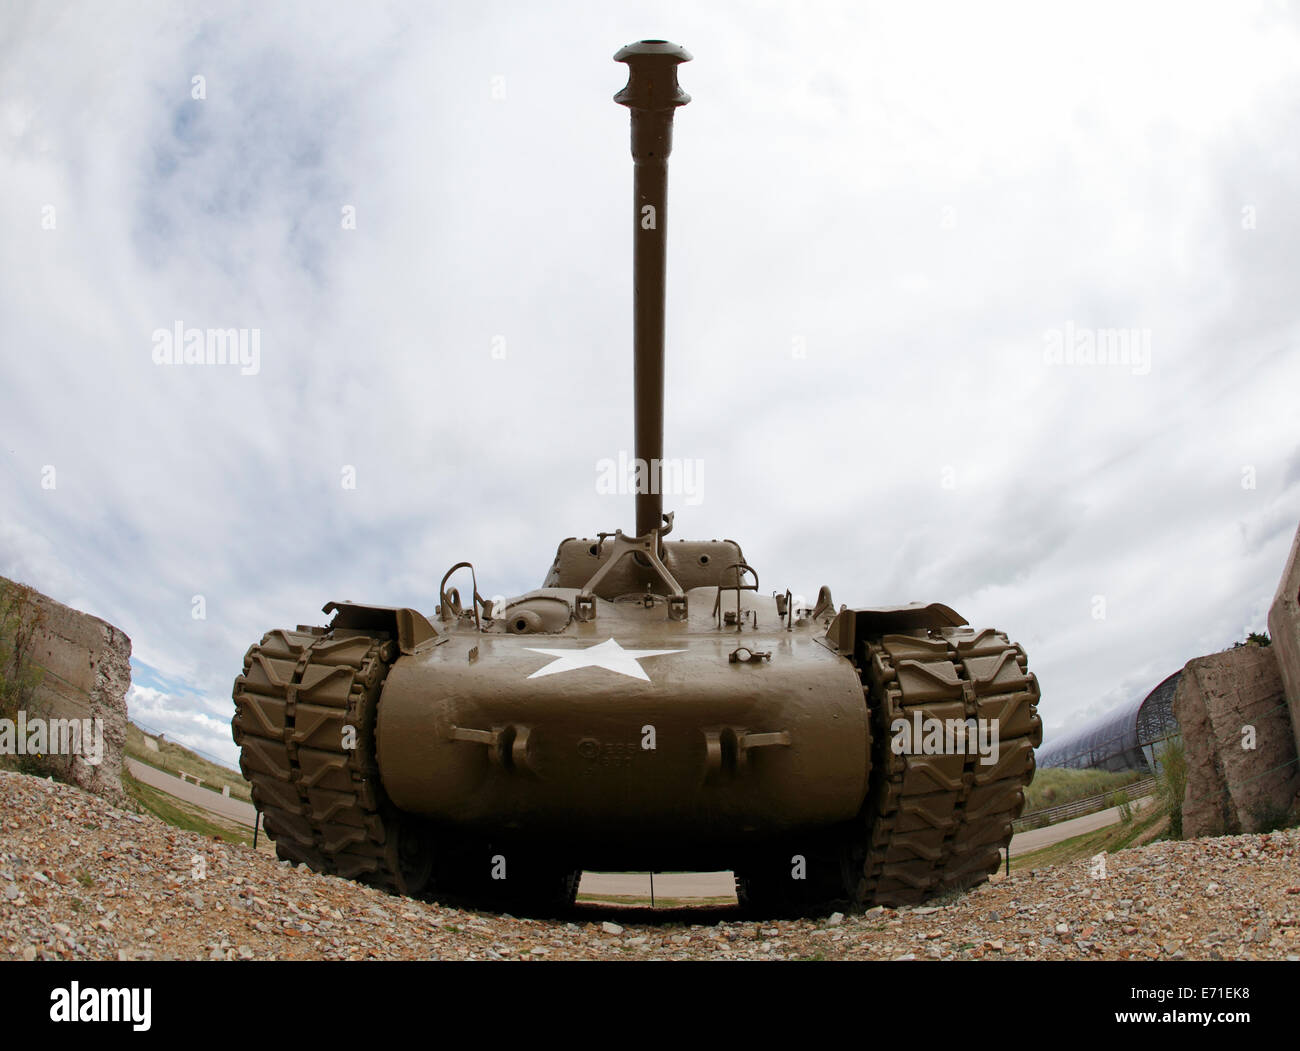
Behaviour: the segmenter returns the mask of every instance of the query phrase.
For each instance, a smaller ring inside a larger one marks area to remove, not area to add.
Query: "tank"
[[[735,540],[673,540],[674,515],[665,513],[656,474],[663,457],[664,301],[668,163],[675,110],[690,101],[678,83],[678,66],[692,57],[680,46],[650,39],[624,47],[613,57],[628,66],[628,84],[613,98],[630,110],[633,163],[635,529],[562,540],[540,587],[499,603],[481,597],[473,564],[457,561],[442,578],[433,612],[348,601],[326,603],[327,624],[271,631],[249,649],[234,687],[233,734],[252,796],[280,858],[390,890],[512,911],[553,910],[573,903],[581,871],[732,871],[741,905],[767,915],[914,903],[982,882],[997,868],[1024,800],[1041,734],[1037,683],[1022,648],[996,629],[975,630],[945,604],[835,605],[827,585],[810,602],[784,586],[766,591]]]

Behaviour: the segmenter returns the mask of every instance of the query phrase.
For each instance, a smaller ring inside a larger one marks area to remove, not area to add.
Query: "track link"
[[[869,830],[859,862],[861,875],[853,897],[871,905],[904,905],[983,882],[998,866],[1012,836],[1012,823],[1024,807],[1024,789],[1035,771],[1034,750],[1041,742],[1042,726],[1036,707],[1040,692],[1022,648],[997,631],[987,630],[976,633],[945,631],[934,636],[890,635],[866,642],[859,664],[873,719],[874,754],[871,787],[864,815]],[[923,718],[996,720],[1000,743],[993,763],[983,764],[977,751],[944,755],[896,754],[891,727],[896,719],[911,721],[918,710]]]
[[[383,790],[375,761],[374,725],[380,691],[396,651],[393,641],[364,633],[301,629],[270,631],[246,652],[243,673],[235,679],[233,695],[237,710],[232,722],[233,739],[241,748],[241,768],[279,857],[326,873],[354,879],[397,893],[416,894],[428,883],[432,859],[430,838],[426,830],[391,806]]]
[[[1041,742],[1042,726],[1035,707],[1041,693],[1021,647],[997,631],[947,630],[929,633],[893,634],[864,641],[856,661],[870,715],[872,765],[867,796],[860,817],[817,838],[799,837],[741,867],[736,876],[739,902],[755,912],[788,914],[831,909],[910,905],[982,882],[996,869],[1024,804],[1023,789],[1034,776],[1034,748]],[[894,751],[895,719],[911,722],[916,712],[925,720],[996,720],[1000,736],[995,761],[984,765],[976,749],[946,755]],[[807,871],[792,879],[791,861],[802,856]]]

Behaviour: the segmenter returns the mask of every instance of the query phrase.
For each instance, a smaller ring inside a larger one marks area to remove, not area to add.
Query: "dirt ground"
[[[929,906],[796,920],[746,920],[735,907],[659,910],[581,905],[568,916],[544,921],[461,909],[389,895],[357,884],[295,868],[245,847],[213,840],[116,807],[75,787],[13,773],[0,773],[0,958],[19,959],[901,959],[1300,959],[1300,830],[1149,845],[1105,856],[1104,872],[1091,862],[1020,873]]]

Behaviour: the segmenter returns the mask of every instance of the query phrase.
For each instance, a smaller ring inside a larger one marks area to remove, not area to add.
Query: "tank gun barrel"
[[[621,48],[613,58],[628,65],[629,82],[613,99],[630,109],[632,155],[634,163],[634,450],[639,472],[636,499],[636,535],[642,536],[664,525],[659,466],[663,455],[664,374],[664,321],[666,252],[667,163],[672,143],[672,123],[675,109],[691,100],[677,83],[677,65],[692,58],[687,49],[664,41],[646,40]]]

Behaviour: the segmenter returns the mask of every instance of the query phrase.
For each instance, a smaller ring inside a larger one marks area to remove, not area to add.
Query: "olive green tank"
[[[326,603],[329,625],[271,631],[250,648],[234,687],[233,733],[255,804],[281,858],[406,894],[423,894],[492,908],[545,910],[572,904],[581,871],[734,871],[740,903],[764,914],[913,903],[982,881],[996,869],[1021,809],[1041,735],[1037,684],[1022,649],[998,630],[975,630],[946,605],[835,606],[828,586],[806,603],[783,586],[765,593],[735,540],[669,540],[674,523],[655,484],[640,484],[635,497],[636,530],[562,540],[540,587],[501,603],[482,598],[472,565],[458,562],[443,576],[434,612],[350,602]],[[630,77],[614,100],[630,109],[633,159],[635,455],[649,483],[663,462],[664,308],[667,167],[675,109],[689,102],[676,77],[687,51],[662,41],[642,41],[617,52]]]

